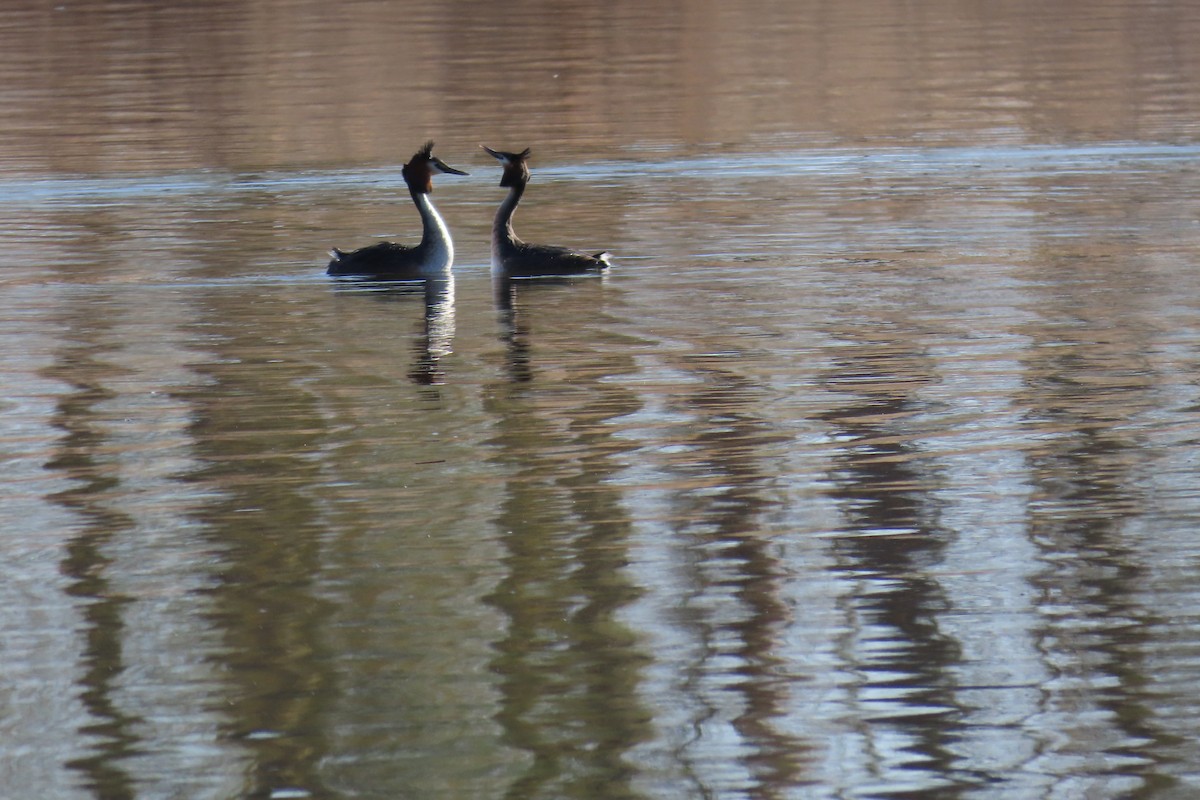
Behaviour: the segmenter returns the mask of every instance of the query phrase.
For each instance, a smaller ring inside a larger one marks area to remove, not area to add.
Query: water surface
[[[9,120],[0,132],[0,460],[1,580],[0,783],[20,797],[970,798],[1187,797],[1196,792],[1200,601],[1196,588],[1200,387],[1197,22],[1187,3],[897,6],[853,3],[404,5],[274,3],[136,7],[106,2],[14,7],[0,26]],[[470,177],[440,179],[434,196],[457,239],[455,281],[438,287],[354,285],[323,276],[326,249],[418,235],[399,165],[427,139]],[[487,242],[500,173],[477,145],[534,149],[534,180],[516,221],[525,238],[616,253],[606,278],[493,286]]]

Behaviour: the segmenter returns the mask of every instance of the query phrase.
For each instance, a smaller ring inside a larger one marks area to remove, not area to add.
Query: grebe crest
[[[414,191],[427,194],[433,192],[432,178],[435,173],[462,175],[468,175],[468,173],[451,167],[431,153],[435,142],[429,141],[402,167],[402,175],[407,185]]]
[[[527,183],[530,178],[530,173],[526,161],[531,154],[531,148],[526,148],[520,153],[511,153],[494,150],[486,146],[480,145],[484,150],[501,162],[504,168],[500,183],[500,187],[511,187],[520,183]]]

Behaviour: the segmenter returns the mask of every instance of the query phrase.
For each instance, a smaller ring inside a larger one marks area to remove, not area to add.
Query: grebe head
[[[530,174],[525,160],[531,155],[531,151],[528,147],[520,153],[513,153],[497,151],[482,145],[481,148],[501,162],[504,167],[504,171],[499,185],[504,188],[528,182]]]
[[[436,172],[459,175],[468,175],[468,173],[451,167],[432,154],[434,143],[430,140],[405,164],[402,170],[402,174],[407,184],[415,191],[423,193],[432,193],[432,176]]]

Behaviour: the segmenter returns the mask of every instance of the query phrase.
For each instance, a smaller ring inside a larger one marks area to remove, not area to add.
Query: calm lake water
[[[17,798],[1012,798],[1192,798],[1200,789],[1200,15],[1192,2],[997,3],[781,2],[125,3],[12,4],[0,12],[0,410],[0,795]],[[455,282],[439,291],[330,281],[326,251],[420,235],[399,168],[425,140],[470,177],[439,176],[434,198],[456,238]],[[533,150],[533,180],[516,224],[527,239],[615,253],[607,278],[493,287],[487,245],[500,170],[477,145]]]

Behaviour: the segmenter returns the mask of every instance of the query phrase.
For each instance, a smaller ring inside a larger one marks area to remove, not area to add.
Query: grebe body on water
[[[483,146],[484,150],[501,162],[505,168],[499,186],[509,188],[509,193],[497,210],[492,231],[492,265],[495,272],[511,278],[564,276],[601,272],[609,268],[609,254],[605,252],[590,254],[562,247],[533,244],[522,241],[513,231],[512,218],[531,176],[526,161],[532,152],[527,148],[519,153],[502,152]]]
[[[403,166],[402,174],[422,221],[422,239],[415,247],[383,241],[348,253],[333,248],[327,274],[335,276],[352,276],[380,280],[418,280],[448,274],[453,262],[454,248],[447,226],[430,199],[433,174],[438,173],[464,175],[469,173],[450,167],[432,153],[433,142],[429,142]]]

